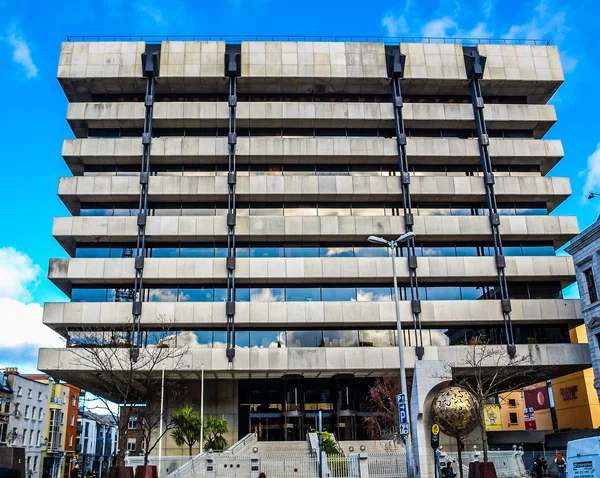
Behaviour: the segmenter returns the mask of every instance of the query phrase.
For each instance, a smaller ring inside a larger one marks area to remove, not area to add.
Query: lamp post
[[[392,254],[392,267],[396,318],[399,361],[401,388],[407,399],[407,410],[409,410],[408,404],[406,376],[403,348],[404,348],[400,315],[399,295],[395,262],[397,250],[400,244],[404,243],[417,235],[414,232],[410,231],[393,240],[389,240],[376,236],[369,236],[368,241],[374,244],[388,247]],[[406,452],[407,470],[408,478],[412,478],[414,476],[412,440],[410,426],[410,420],[409,422],[408,432],[405,439],[406,447]],[[409,411],[407,416],[410,417]]]

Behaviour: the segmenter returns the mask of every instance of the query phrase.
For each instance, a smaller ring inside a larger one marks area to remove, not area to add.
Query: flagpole
[[[202,455],[203,451],[203,441],[204,419],[204,364],[202,364],[201,373],[201,408],[200,412],[201,416],[201,426],[200,447],[200,452]]]
[[[165,370],[163,363],[162,369],[161,392],[160,416],[159,423],[159,444],[158,457],[158,461],[159,475],[161,471],[162,455],[162,450],[163,428],[163,423],[164,401],[164,392]]]

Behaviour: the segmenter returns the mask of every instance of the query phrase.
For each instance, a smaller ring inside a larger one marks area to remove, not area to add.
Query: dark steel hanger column
[[[506,260],[503,249],[500,231],[500,218],[494,188],[495,181],[489,149],[489,138],[484,117],[484,101],[482,96],[480,80],[482,79],[485,67],[486,58],[480,55],[477,47],[468,47],[464,46],[463,50],[467,77],[470,81],[470,87],[474,116],[478,138],[480,156],[482,165],[484,182],[496,264],[502,312],[503,314],[508,353],[513,358],[516,352],[511,316],[511,303],[509,298],[506,275]]]
[[[401,87],[401,80],[404,76],[405,56],[400,51],[400,46],[386,46],[386,63],[388,76],[391,80],[392,99],[393,103],[400,177],[402,190],[403,208],[406,232],[414,232],[414,215],[412,211],[410,192],[410,175],[406,147],[407,141],[403,117],[403,101]],[[415,349],[416,355],[420,361],[424,354],[422,335],[421,312],[421,302],[419,296],[417,269],[417,260],[414,238],[410,238],[406,244],[410,283],[409,287],[410,293],[406,293],[410,298],[416,344]],[[400,336],[397,340],[403,340]]]

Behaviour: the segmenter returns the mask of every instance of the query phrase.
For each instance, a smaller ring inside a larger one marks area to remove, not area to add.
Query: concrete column
[[[431,405],[435,394],[451,381],[451,368],[447,362],[437,361],[416,360],[414,367],[411,401],[411,428],[413,440],[415,467],[420,478],[427,478],[434,477],[434,452],[430,445],[430,437],[433,420],[431,410]]]
[[[251,473],[250,477],[253,478],[258,478],[260,473],[260,459],[257,457],[252,457],[251,460]]]

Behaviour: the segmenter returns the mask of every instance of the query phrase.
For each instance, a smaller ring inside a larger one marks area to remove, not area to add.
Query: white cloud
[[[39,347],[59,347],[65,345],[58,335],[53,331],[42,323],[42,315],[43,309],[41,305],[37,303],[25,304],[14,299],[0,298],[0,322],[2,329],[2,334],[0,334],[0,348],[16,348],[24,346]]]
[[[40,272],[39,266],[35,265],[29,256],[18,251],[11,247],[0,248],[0,298],[6,298],[27,301],[31,301],[31,296],[28,289],[31,283],[35,282]]]
[[[493,32],[489,31],[485,22],[480,22],[482,23],[477,24],[473,29],[465,33],[463,37],[470,38],[493,38]],[[462,34],[457,36],[463,36]]]
[[[388,36],[392,37],[396,37],[408,32],[408,28],[406,20],[403,14],[397,16],[391,13],[382,18],[382,26],[387,30]]]
[[[532,17],[529,21],[523,24],[511,26],[508,31],[502,38],[509,39],[534,39],[538,40],[545,39],[550,35],[556,42],[560,39],[566,30],[566,15],[565,11],[549,7],[547,0],[541,0],[534,10]]]
[[[581,198],[582,202],[587,201],[587,197],[590,192],[600,192],[600,143],[598,143],[596,149],[593,154],[588,157],[587,164],[587,168],[583,171],[579,172],[581,176],[586,175],[586,181],[583,189]]]
[[[14,24],[9,27],[6,37],[2,39],[12,48],[12,53],[13,61],[23,67],[27,78],[35,78],[38,74],[38,70],[31,57],[31,54],[29,46],[20,33]]]
[[[458,27],[457,23],[449,16],[444,17],[435,19],[425,24],[422,28],[422,34],[424,37],[439,38],[443,38],[448,37],[453,35],[449,32],[452,30],[456,30]]]
[[[158,25],[162,25],[166,23],[165,18],[162,12],[159,8],[154,5],[150,4],[143,4],[139,3],[137,7],[138,12],[147,15],[151,19]]]
[[[0,335],[0,348],[2,361],[7,361],[6,365],[30,365],[37,358],[37,348],[61,346],[63,342],[58,335],[42,323],[43,307],[37,303],[30,303],[31,299],[30,289],[35,286],[40,270],[29,256],[10,247],[0,248],[0,327],[2,331]]]
[[[569,73],[575,70],[578,62],[578,59],[570,55],[566,51],[562,50],[559,51],[563,72],[565,74]]]

